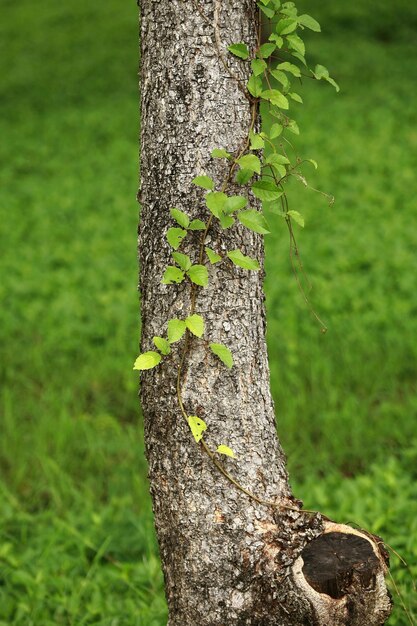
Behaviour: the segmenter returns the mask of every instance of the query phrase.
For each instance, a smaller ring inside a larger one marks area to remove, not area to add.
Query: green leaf
[[[265,162],[265,163],[270,164],[278,164],[285,165],[290,163],[289,159],[283,155],[276,153],[272,153],[266,157]]]
[[[168,243],[176,250],[180,246],[182,241],[187,234],[187,231],[180,228],[172,227],[168,229],[166,236]]]
[[[223,210],[227,200],[227,195],[222,192],[209,192],[206,196],[205,200],[208,208],[218,219],[220,215]]]
[[[185,323],[190,332],[196,336],[201,337],[204,333],[204,321],[201,316],[197,314],[193,314],[185,319]]]
[[[252,209],[251,210],[243,211],[238,213],[237,217],[240,222],[246,227],[255,232],[261,234],[269,234],[269,228],[267,223],[262,213]]]
[[[205,230],[206,226],[206,225],[203,221],[199,219],[195,219],[190,222],[189,229],[193,231],[200,230]]]
[[[178,268],[174,266],[168,266],[165,271],[163,277],[161,281],[162,284],[171,284],[175,283],[180,284],[184,279],[184,273]]]
[[[206,247],[205,250],[211,264],[214,264],[222,260],[222,257],[210,248]]]
[[[258,98],[262,92],[262,88],[263,88],[261,79],[259,76],[251,75],[247,84],[247,87],[249,92],[253,97]]]
[[[275,123],[271,126],[271,128],[269,134],[270,139],[274,139],[281,135],[283,128],[281,124]]]
[[[238,159],[237,162],[241,169],[247,169],[260,175],[261,168],[261,164],[260,160],[256,155],[250,154],[246,154]]]
[[[305,54],[305,45],[303,41],[298,35],[295,34],[291,34],[287,36],[287,40],[291,48],[299,53],[304,56]]]
[[[287,212],[288,216],[289,214],[293,220],[302,227],[304,228],[305,223],[304,218],[299,212],[294,210],[291,210]]]
[[[263,202],[275,201],[284,193],[275,183],[265,180],[261,180],[254,183],[251,188],[254,195],[258,198]]]
[[[265,143],[261,135],[255,133],[251,130],[249,134],[250,140],[250,149],[253,150],[258,150],[264,148]]]
[[[192,182],[195,185],[203,188],[209,190],[213,190],[214,188],[214,182],[212,178],[206,175],[201,175],[196,177],[195,177]]]
[[[261,5],[267,5],[272,1],[270,0],[259,0],[258,5],[259,7],[261,2]]]
[[[282,14],[291,17],[296,17],[297,15],[297,10],[295,7],[294,3],[284,3],[288,6],[286,8],[284,4],[283,6],[283,9],[281,11]],[[288,5],[292,5],[293,6],[290,6]]]
[[[153,338],[153,342],[158,350],[164,355],[168,355],[171,352],[169,344],[167,340],[161,337],[157,336],[156,336],[154,337]]]
[[[325,66],[321,65],[316,65],[315,68],[314,72],[313,72],[316,79],[319,80],[323,78],[326,79],[329,77],[329,72],[327,68]]]
[[[276,48],[276,47],[275,43],[266,43],[262,45],[261,45],[258,51],[258,53],[263,59],[268,58],[270,57]]]
[[[172,217],[178,224],[184,228],[188,228],[190,221],[187,215],[182,211],[176,208],[170,208],[170,213]]]
[[[192,266],[187,272],[190,279],[193,283],[203,287],[207,286],[208,282],[208,273],[207,268],[203,265],[198,264]]]
[[[299,67],[291,63],[287,62],[282,62],[284,63],[280,63],[277,67],[277,69],[289,72],[296,77],[300,77],[301,73]]]
[[[274,69],[270,71],[270,73],[274,78],[280,82],[284,89],[284,90],[288,90],[290,86],[290,82],[287,75],[283,71],[276,69]]]
[[[266,158],[266,163],[272,166],[273,168],[279,175],[281,178],[287,174],[287,170],[284,166],[285,164],[289,164],[289,160],[281,154],[273,153]]]
[[[178,252],[173,252],[172,255],[175,261],[179,266],[182,270],[187,271],[191,266],[191,261],[188,255],[183,254]]]
[[[316,79],[319,80],[323,79],[325,80],[334,86],[337,92],[341,91],[337,83],[329,76],[329,72],[327,68],[321,65],[316,65],[315,69],[313,73]]]
[[[264,6],[258,4],[258,5],[260,9],[268,18],[269,19],[273,18],[275,14],[275,10],[271,8]]]
[[[153,351],[149,351],[140,355],[136,360],[133,367],[134,370],[147,370],[152,368],[159,364],[161,360],[161,355],[158,353]]]
[[[294,92],[290,92],[289,94],[288,92],[288,96],[293,100],[300,103],[303,103],[302,97],[298,94]]]
[[[235,221],[233,217],[226,215],[222,213],[219,217],[220,224],[223,229],[227,229],[233,225]]]
[[[233,359],[232,354],[228,348],[225,345],[217,343],[210,343],[210,348],[215,355],[230,369],[233,365]]]
[[[289,107],[288,99],[279,91],[274,89],[270,89],[262,92],[261,94],[261,98],[270,101],[274,105],[280,108],[284,109],[288,109]]]
[[[249,51],[247,45],[243,43],[236,43],[238,44],[233,44],[229,46],[228,45],[228,50],[234,55],[244,60],[246,60],[249,56]]]
[[[286,129],[294,134],[299,135],[300,133],[298,125],[296,121],[294,120],[289,120],[287,124]]]
[[[285,35],[290,33],[296,30],[298,24],[296,19],[292,18],[286,18],[279,20],[279,21],[276,26],[276,31],[278,35]]]
[[[241,185],[246,185],[252,177],[253,177],[254,173],[252,170],[248,169],[240,169],[236,174],[236,182]]]
[[[251,257],[243,255],[243,253],[237,249],[226,253],[227,255],[232,262],[236,265],[244,269],[258,271],[260,268],[259,262],[255,259],[252,259]]]
[[[201,419],[196,416],[188,416],[187,420],[192,433],[194,438],[197,443],[202,439],[203,433],[207,428],[206,423]]]
[[[297,21],[298,19],[298,23],[316,32],[320,32],[321,30],[320,24],[312,17],[310,15],[304,14],[299,16],[298,15]]]
[[[318,165],[316,161],[313,159],[308,159],[306,160],[313,164],[314,168],[317,169],[318,169]]]
[[[254,74],[256,76],[263,74],[263,73],[267,67],[267,63],[264,60],[260,59],[255,59],[251,61],[251,67]]]
[[[271,34],[268,39],[271,41],[274,41],[277,47],[280,48],[282,47],[284,42],[283,38],[275,33],[271,33]]]
[[[294,52],[291,52],[291,55],[299,60],[303,63],[303,65],[307,67],[307,63],[303,55],[300,53],[296,51],[292,51]]]
[[[174,318],[168,321],[168,328],[167,332],[168,342],[171,344],[176,342],[180,340],[184,334],[186,330],[186,325],[184,321],[176,318]]]
[[[236,458],[236,456],[233,450],[229,447],[223,444],[222,444],[217,447],[216,452],[228,456],[232,458]]]
[[[232,155],[224,149],[220,149],[216,148],[211,152],[211,157],[214,158],[224,158],[231,159],[232,157]]]
[[[228,196],[227,200],[224,207],[224,211],[227,213],[231,213],[235,211],[239,210],[243,208],[247,205],[247,198],[242,196],[236,195],[234,196]]]

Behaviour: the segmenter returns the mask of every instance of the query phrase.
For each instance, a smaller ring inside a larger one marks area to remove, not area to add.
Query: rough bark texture
[[[384,566],[376,550],[377,564],[365,591],[359,578],[352,575],[345,595],[337,599],[315,590],[305,579],[301,551],[312,539],[335,528],[318,514],[312,515],[283,508],[269,508],[258,504],[231,485],[195,443],[178,407],[176,395],[176,369],[181,346],[175,343],[172,355],[156,368],[141,375],[141,395],[151,490],[169,608],[169,626],[296,625],[347,624],[368,626],[383,624],[389,611],[382,573]],[[223,178],[224,164],[210,160],[210,151],[217,146],[236,152],[246,136],[250,121],[250,107],[247,99],[226,71],[216,52],[216,36],[223,51],[232,42],[255,43],[256,7],[254,0],[206,0],[197,7],[191,1],[167,0],[141,0],[141,96],[142,118],[141,155],[141,195],[142,211],[140,237],[142,324],[142,350],[152,349],[152,336],[164,334],[167,320],[174,317],[185,318],[189,313],[189,285],[164,286],[159,282],[171,255],[164,235],[172,224],[168,209],[176,206],[193,218],[207,219],[202,192],[190,183],[196,175],[206,171],[219,181]],[[223,442],[234,449],[240,460],[224,459],[225,466],[242,485],[262,498],[297,507],[289,488],[284,456],[276,436],[274,410],[269,388],[269,373],[265,341],[265,314],[261,272],[248,272],[225,264],[209,267],[210,286],[199,290],[196,311],[206,318],[206,340],[225,343],[233,351],[235,366],[229,371],[209,352],[206,341],[193,339],[183,378],[183,395],[187,412],[208,422],[207,440],[214,447]],[[227,231],[211,230],[209,245],[219,252],[237,248],[263,262],[262,238],[238,225]],[[183,248],[197,262],[196,253],[201,232],[188,237]],[[242,62],[227,59],[234,74],[242,74]]]

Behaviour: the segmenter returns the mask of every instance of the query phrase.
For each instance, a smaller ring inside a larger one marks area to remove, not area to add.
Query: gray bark
[[[390,607],[383,581],[384,562],[376,548],[378,562],[366,592],[356,579],[343,597],[336,599],[311,587],[303,573],[302,549],[313,539],[330,530],[352,533],[352,529],[340,528],[321,517],[282,507],[299,508],[289,489],[284,456],[277,439],[265,339],[265,319],[262,272],[248,272],[224,263],[209,268],[210,286],[198,291],[196,310],[207,321],[204,340],[192,339],[182,383],[187,414],[198,415],[208,423],[207,442],[213,447],[224,442],[236,451],[239,460],[224,458],[224,466],[247,489],[263,499],[277,502],[281,507],[268,507],[255,502],[228,482],[194,441],[178,406],[176,395],[176,369],[182,345],[173,344],[173,353],[156,368],[141,374],[141,393],[150,484],[169,609],[169,626],[200,626],[326,624],[383,625]],[[204,172],[221,181],[225,164],[210,159],[211,150],[218,146],[235,153],[246,136],[250,121],[250,104],[216,54],[216,36],[224,52],[228,44],[243,41],[254,45],[256,32],[256,6],[253,0],[206,0],[197,7],[189,0],[141,0],[141,219],[140,232],[142,351],[152,349],[152,337],[166,332],[166,322],[173,317],[185,318],[189,314],[190,298],[189,285],[161,285],[160,280],[171,254],[164,235],[172,224],[169,209],[176,206],[193,218],[208,219],[201,191],[190,183],[195,176]],[[236,248],[263,262],[263,238],[237,225],[228,230],[211,229],[209,245],[220,253]],[[210,352],[206,340],[225,343],[232,351],[236,365],[229,371]],[[200,232],[187,237],[182,249],[196,261]],[[243,63],[227,58],[233,74],[241,76]]]

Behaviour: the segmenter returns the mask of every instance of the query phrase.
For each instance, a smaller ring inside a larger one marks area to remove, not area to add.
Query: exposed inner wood
[[[380,567],[380,562],[375,554],[369,541],[353,534],[347,534],[336,532],[330,532],[322,535],[314,539],[306,545],[301,554],[304,564],[302,571],[308,583],[318,592],[324,593],[333,598],[340,598],[347,594],[354,583],[360,581],[361,587],[367,589],[374,586],[376,573]]]

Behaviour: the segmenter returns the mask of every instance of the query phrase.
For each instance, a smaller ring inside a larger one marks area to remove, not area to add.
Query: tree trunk
[[[203,341],[192,337],[181,379],[185,411],[208,422],[206,439],[213,447],[224,442],[236,452],[238,459],[225,458],[223,465],[243,487],[262,500],[275,502],[277,506],[266,506],[243,493],[221,474],[207,454],[196,444],[177,404],[176,373],[183,344],[173,344],[173,352],[157,368],[141,373],[141,395],[151,491],[169,609],[169,626],[296,625],[383,625],[391,609],[384,583],[385,560],[372,537],[302,510],[289,489],[284,456],[276,435],[274,409],[269,387],[269,372],[265,340],[265,319],[262,272],[249,272],[224,263],[209,268],[210,285],[197,291],[196,312],[204,316],[207,325]],[[236,42],[255,43],[257,16],[254,0],[200,0],[200,4],[177,0],[142,0],[141,130],[141,215],[140,240],[142,323],[142,350],[152,350],[152,336],[165,333],[167,320],[174,317],[184,319],[190,312],[190,285],[164,285],[159,282],[171,256],[165,235],[172,223],[169,210],[176,206],[193,218],[208,219],[202,192],[190,182],[204,171],[220,182],[224,165],[209,158],[213,148],[220,147],[236,153],[247,134],[251,115],[250,103],[225,68],[217,52]],[[262,237],[236,224],[229,230],[210,229],[209,245],[220,253],[237,248],[263,262]],[[207,341],[226,343],[234,355],[234,367],[229,370],[209,351]],[[183,250],[195,258],[201,233],[196,231],[184,241]],[[243,63],[226,59],[234,75],[241,75]]]

